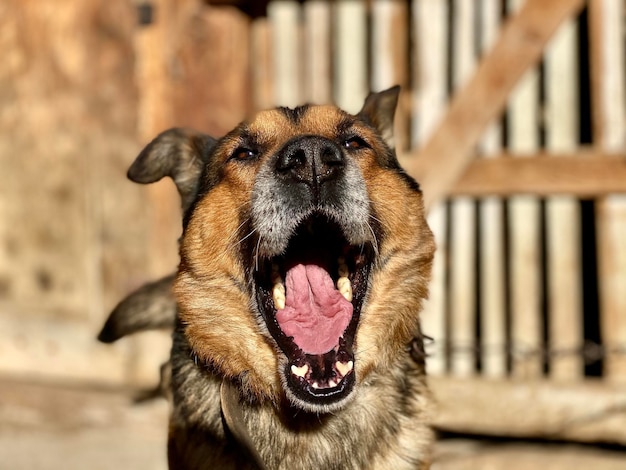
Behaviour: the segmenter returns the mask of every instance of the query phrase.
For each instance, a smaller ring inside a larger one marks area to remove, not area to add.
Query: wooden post
[[[281,1],[279,2],[271,2],[268,7],[268,14],[272,30],[272,34],[274,65],[274,78],[275,82],[274,89],[275,94],[274,99],[276,105],[293,107],[301,104],[303,90],[301,76],[302,71],[300,60],[301,52],[300,29],[300,17],[301,7],[297,1]]]
[[[505,257],[504,242],[504,226],[502,200],[496,196],[489,196],[480,201],[480,216],[479,238],[481,258],[480,263],[481,333],[482,374],[489,377],[501,377],[506,375],[506,361],[505,284],[504,261]],[[500,2],[496,0],[483,0],[480,21],[480,47],[483,53],[491,49],[495,42],[500,25]],[[483,158],[494,159],[501,151],[502,129],[500,123],[496,122],[489,126],[480,144],[480,153]]]
[[[592,68],[592,94],[594,143],[606,151],[623,151],[626,147],[626,73],[624,59],[624,0],[589,0],[589,10]],[[600,299],[600,315],[602,339],[609,354],[605,359],[604,366],[605,377],[612,381],[626,382],[626,356],[611,353],[616,347],[626,348],[626,195],[615,195],[607,197],[597,202],[597,235]]]
[[[272,35],[270,25],[270,21],[265,17],[254,18],[251,24],[250,38],[251,76],[252,105],[254,110],[262,110],[270,108],[274,105],[275,100],[273,59],[272,42]]]
[[[364,98],[368,91],[367,62],[367,37],[366,8],[365,3],[360,0],[343,0],[334,4],[335,10],[335,35],[336,45],[334,57],[335,83],[335,101],[342,108],[349,112],[355,113],[359,111],[363,103]]]
[[[372,4],[372,23],[371,78],[371,87],[373,91],[379,91],[395,85],[401,85],[401,93],[396,113],[394,135],[394,142],[397,151],[402,152],[408,150],[409,134],[409,118],[410,108],[408,88],[408,65],[407,56],[409,44],[408,23],[407,24],[408,6],[405,0],[375,0]]]
[[[582,294],[580,248],[580,211],[578,201],[573,197],[564,195],[550,198],[546,200],[548,300],[548,348],[556,354],[550,357],[550,377],[559,380],[574,380],[580,378],[584,371],[583,359],[580,353],[583,337]],[[578,144],[579,113],[578,102],[577,26],[575,20],[570,20],[561,27],[547,47],[545,58],[546,100],[546,145],[548,150],[555,152],[575,151]]]
[[[448,49],[447,20],[448,15],[447,2],[436,0],[421,0],[415,5],[413,22],[416,33],[416,49],[414,59],[415,68],[413,74],[414,80],[415,100],[412,126],[414,146],[421,146],[430,137],[442,118],[447,100],[446,80],[447,74],[446,54]],[[443,374],[446,370],[446,346],[448,340],[446,334],[446,308],[447,221],[445,202],[440,202],[432,207],[428,216],[428,222],[434,234],[437,246],[433,267],[429,298],[422,314],[422,327],[424,332],[434,338],[434,348],[430,347],[427,367],[430,374]],[[413,164],[413,155],[405,160],[405,164]]]
[[[476,289],[475,260],[476,252],[475,221],[475,204],[472,198],[462,196],[451,200],[450,279],[450,314],[451,372],[458,376],[469,376],[475,374],[475,355]],[[460,89],[474,71],[475,63],[474,24],[474,0],[454,0],[452,32],[453,32],[452,81],[455,88]]]
[[[516,377],[525,378],[538,377],[542,372],[542,358],[540,352],[543,346],[542,339],[540,272],[541,261],[540,250],[540,207],[538,198],[531,195],[513,196],[509,201],[509,217],[511,281],[511,344],[513,352],[512,372]],[[531,155],[539,149],[539,71],[533,67],[525,73],[513,91],[509,101],[509,150],[521,158]],[[509,10],[517,9],[521,4],[521,0],[508,0]]]
[[[313,103],[320,104],[330,103],[332,99],[332,58],[331,35],[331,7],[328,1],[314,0],[304,3],[305,29],[305,80],[307,87],[305,95],[307,100]]]

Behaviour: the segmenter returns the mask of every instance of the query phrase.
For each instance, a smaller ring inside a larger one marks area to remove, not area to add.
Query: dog
[[[129,179],[146,184],[169,175],[181,194],[183,216],[179,272],[140,289],[118,304],[98,337],[108,343],[132,332],[158,327],[173,328],[173,344],[165,388],[172,401],[168,446],[169,469],[429,469],[433,434],[430,428],[431,398],[426,382],[423,343],[418,317],[426,294],[436,244],[427,224],[419,185],[400,168],[393,146],[393,122],[400,87],[368,95],[360,112],[353,115],[331,105],[308,105],[262,111],[218,140],[192,130],[172,129],[159,135],[141,152],[129,170]]]

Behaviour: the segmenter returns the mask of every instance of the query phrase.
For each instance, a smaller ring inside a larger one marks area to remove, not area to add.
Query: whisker
[[[372,346],[369,348],[362,349],[357,352],[354,353],[354,356],[355,360],[358,360],[362,354],[367,352],[375,348],[375,346]]]
[[[250,218],[246,218],[231,234],[232,235],[228,238],[231,239],[238,234],[240,229],[250,220]],[[238,243],[240,243],[239,241]]]
[[[382,221],[373,215],[371,214],[369,214],[369,217],[379,223],[382,224]]]
[[[250,232],[235,242],[235,236],[238,235],[240,230],[250,219],[246,218],[229,237],[227,251],[239,245],[255,233],[256,229],[253,228]]]
[[[239,245],[240,244],[255,233],[256,231],[256,229],[252,229],[249,233],[240,239],[239,241],[235,243],[235,245]]]
[[[263,236],[259,235],[257,243],[255,250],[255,270],[258,271],[259,269],[259,249],[262,237]]]
[[[245,218],[243,222],[237,227],[232,235],[236,235],[239,231],[250,219],[248,216],[247,218]]]
[[[378,241],[375,233],[369,222],[366,222],[366,224],[370,231],[372,235],[373,239],[373,246],[376,256],[380,255],[379,254]]]

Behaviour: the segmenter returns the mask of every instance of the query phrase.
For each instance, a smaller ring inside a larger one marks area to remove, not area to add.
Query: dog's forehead
[[[295,108],[277,108],[259,112],[249,121],[246,127],[249,133],[261,139],[284,141],[296,135],[307,134],[313,134],[333,138],[355,122],[354,117],[335,106],[329,105],[305,105]]]

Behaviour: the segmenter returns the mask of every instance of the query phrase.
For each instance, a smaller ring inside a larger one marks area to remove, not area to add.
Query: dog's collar
[[[223,380],[220,389],[220,397],[222,413],[225,423],[228,429],[239,443],[247,450],[257,465],[262,470],[266,470],[266,467],[257,449],[252,440],[246,424],[244,420],[240,402],[240,396],[238,391],[228,380]]]

